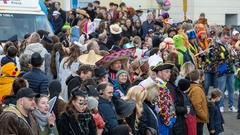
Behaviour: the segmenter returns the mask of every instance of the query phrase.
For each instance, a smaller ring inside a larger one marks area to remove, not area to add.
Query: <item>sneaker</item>
[[[224,107],[220,107],[220,112],[223,113],[224,111]]]
[[[237,110],[234,106],[231,107],[227,110],[230,112],[235,112],[233,113],[237,112]]]
[[[240,119],[240,113],[238,113],[237,118],[238,119]]]

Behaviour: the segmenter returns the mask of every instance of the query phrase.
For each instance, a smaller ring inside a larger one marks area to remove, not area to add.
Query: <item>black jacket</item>
[[[81,120],[78,120],[78,121],[67,113],[65,111],[61,116],[59,120],[58,128],[59,130],[59,135],[96,135],[96,126],[94,121],[90,113],[85,113],[84,118],[81,118]],[[83,117],[82,115],[78,117]]]
[[[158,116],[155,112],[154,109],[154,105],[153,105],[149,102],[148,101],[144,101],[143,106],[143,113],[141,118],[140,119],[139,127],[139,131],[141,135],[145,135],[145,133],[148,127],[150,127],[156,130],[159,135]]]

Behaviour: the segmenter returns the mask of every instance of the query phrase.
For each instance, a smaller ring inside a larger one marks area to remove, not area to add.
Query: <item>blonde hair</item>
[[[142,115],[143,109],[143,103],[147,96],[147,91],[141,86],[134,86],[129,89],[125,98],[127,100],[134,100],[136,103],[136,116],[135,127],[137,130],[138,126],[139,120]]]
[[[151,100],[155,99],[156,95],[157,94],[159,89],[158,85],[154,83],[155,84],[150,85],[144,89],[148,90],[147,91],[147,94],[146,99],[148,100],[152,99]]]
[[[185,63],[181,66],[180,75],[184,77],[188,74],[196,69],[195,65],[194,64],[190,62],[187,62]]]
[[[29,40],[29,44],[33,43],[37,43],[40,42],[41,38],[39,34],[37,32],[33,32],[30,37]]]

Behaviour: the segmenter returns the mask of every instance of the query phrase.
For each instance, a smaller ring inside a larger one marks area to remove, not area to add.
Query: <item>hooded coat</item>
[[[29,56],[29,60],[31,59],[31,55],[35,52],[38,52],[44,60],[42,66],[41,65],[41,70],[47,74],[47,73],[51,73],[50,66],[51,57],[50,55],[44,46],[40,43],[34,43],[27,45],[27,47],[25,49],[24,54],[30,55]]]

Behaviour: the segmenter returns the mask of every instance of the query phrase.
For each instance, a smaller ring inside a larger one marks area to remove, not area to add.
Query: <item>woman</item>
[[[78,88],[77,88],[72,92],[72,96],[70,99],[65,111],[61,116],[60,120],[59,121],[59,134],[62,135],[96,135],[96,126],[90,112],[87,111],[88,104],[87,103],[87,94],[86,92],[81,90]]]
[[[126,119],[127,122],[130,127],[131,127],[133,134],[139,134],[138,132],[140,131],[138,131],[141,115],[142,117],[143,109],[143,103],[146,98],[147,94],[147,91],[140,86],[134,86],[130,88],[125,98],[125,100],[134,100],[136,103],[136,107],[134,112],[127,118]]]
[[[195,65],[190,62],[188,62],[184,63],[181,67],[181,69],[179,75],[176,80],[175,83],[176,86],[178,86],[178,83],[180,79],[184,79],[188,73],[189,73],[195,70],[196,69]]]
[[[142,116],[140,119],[139,127],[139,131],[141,135],[145,135],[150,132],[150,133],[154,134],[155,131],[155,134],[159,134],[158,116],[156,112],[154,111],[155,109],[154,101],[159,94],[159,88],[155,82],[150,78],[148,78],[140,83],[140,86],[147,91],[147,95],[146,98],[143,103],[143,111]]]
[[[131,84],[130,83],[129,73],[128,72],[124,70],[119,70],[121,71],[118,71],[116,75],[116,79],[119,85],[119,90],[120,88],[119,94],[117,91],[119,97],[125,96],[127,93],[127,91]],[[114,95],[116,94],[115,92]]]
[[[41,67],[41,70],[46,73],[49,73],[50,66],[49,64],[48,66],[46,61],[50,61],[50,55],[44,46],[40,43],[41,39],[39,34],[35,32],[33,33],[32,33],[27,42],[29,43],[26,47],[23,54],[29,55],[28,56],[29,60],[31,56],[34,52],[38,52],[42,57],[43,59],[44,57],[44,62]]]
[[[125,24],[122,28],[123,30],[122,36],[128,37],[129,39],[133,39],[132,38],[134,35],[132,23],[131,19],[126,19]]]
[[[81,54],[81,52],[78,46],[74,45],[70,47],[70,53],[68,57],[63,58],[60,64],[59,72],[58,74],[60,81],[62,85],[62,89],[63,91],[61,96],[62,96],[65,101],[68,101],[67,89],[66,82],[65,84],[67,77],[68,77],[72,74],[70,73],[75,73],[77,71],[80,64],[80,62],[78,58]]]
[[[47,135],[51,134],[58,135],[58,132],[55,123],[56,118],[55,117],[54,113],[51,114],[49,111],[49,106],[48,102],[49,100],[47,96],[45,95],[41,95],[40,97],[36,99],[36,101],[37,109],[33,111],[33,113],[38,123],[40,134],[41,135]]]
[[[51,72],[53,76],[53,79],[57,79],[58,77],[59,68],[61,60],[65,57],[65,53],[63,49],[63,44],[61,43],[56,43],[58,44],[54,44],[53,47],[51,54],[52,54],[51,58],[51,62],[50,66],[51,68]]]
[[[134,30],[133,31],[134,35],[144,38],[142,36],[143,33],[142,28],[141,20],[138,19],[138,21],[137,19],[134,23]]]

